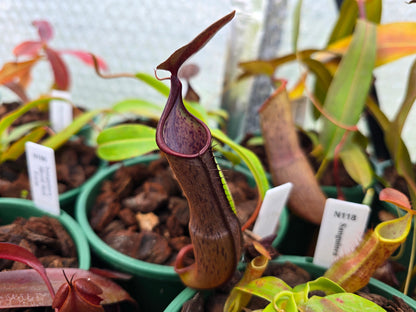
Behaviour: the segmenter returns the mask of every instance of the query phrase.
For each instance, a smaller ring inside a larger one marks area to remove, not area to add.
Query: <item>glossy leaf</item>
[[[238,286],[234,288],[240,291],[246,292],[259,297],[267,300],[271,302],[278,292],[289,290],[290,291],[293,289],[282,280],[274,276],[265,276],[250,282],[242,286]]]
[[[70,81],[69,73],[66,65],[59,53],[52,49],[48,47],[45,47],[45,52],[48,59],[52,68],[54,79],[56,86],[59,90],[67,90],[69,89]]]
[[[153,89],[157,91],[162,95],[168,98],[170,90],[168,86],[161,81],[155,78],[155,77],[145,73],[136,73],[135,76],[136,78],[152,87]]]
[[[412,22],[395,22],[397,23],[382,24],[377,26],[377,37],[375,45],[377,46],[376,58],[376,62],[375,66],[380,66],[394,61],[406,56],[416,53],[416,23]],[[351,35],[328,46],[328,51],[336,53],[344,54],[348,48],[351,41]]]
[[[102,112],[103,112],[103,108],[89,111],[83,113],[74,119],[71,124],[61,131],[51,136],[42,142],[42,145],[49,147],[56,150],[66,142],[74,135],[78,132],[89,122],[96,116]]]
[[[227,145],[235,152],[236,152],[245,163],[253,174],[253,176],[256,182],[256,185],[259,190],[259,195],[262,200],[266,192],[270,187],[265,171],[260,161],[256,155],[251,151],[244,147],[236,143],[227,136],[223,132],[218,129],[212,129],[211,132],[214,138],[223,143]]]
[[[0,272],[0,308],[34,307],[43,306],[51,306],[53,300],[38,273],[33,270],[17,270],[13,271]],[[134,302],[127,292],[114,282],[101,276],[85,270],[70,268],[64,268],[65,273],[69,278],[80,279],[82,278],[89,279],[102,289],[103,293],[100,295],[104,300],[100,303],[104,305],[125,301]],[[46,271],[47,276],[51,283],[54,290],[57,291],[66,281],[62,268],[47,268]],[[17,296],[20,300],[14,300]]]
[[[145,100],[139,99],[128,99],[117,103],[113,105],[112,110],[118,113],[133,113],[139,116],[150,118],[155,120],[159,119],[163,109],[161,106]]]
[[[32,268],[41,278],[46,286],[50,296],[53,298],[55,293],[51,283],[47,277],[45,269],[42,264],[31,252],[24,248],[15,244],[0,242],[0,259],[4,259],[16,261],[23,263]],[[11,285],[2,281],[0,284],[6,286],[7,288]],[[9,292],[9,296],[13,296],[15,294]],[[19,280],[16,281],[19,282]]]
[[[302,310],[313,312],[336,312],[340,311],[351,312],[365,312],[363,311],[372,312],[385,312],[385,310],[381,307],[375,303],[369,300],[352,293],[341,293],[322,297],[314,296],[308,300],[308,302],[302,306]]]
[[[120,125],[104,130],[98,135],[97,140],[98,147],[97,148],[97,153],[100,158],[110,161],[117,161],[142,155],[158,149],[155,139],[156,130],[150,127],[138,124],[136,125]]]
[[[328,90],[324,105],[324,108],[328,114],[339,122],[345,125],[356,125],[363,111],[372,79],[372,73],[375,61],[375,54],[376,26],[363,20],[358,20],[353,42],[344,56]],[[346,130],[339,127],[327,119],[323,119],[323,125],[324,131],[320,137],[320,141],[324,149],[325,157],[330,159],[334,157],[335,148],[341,140]]]

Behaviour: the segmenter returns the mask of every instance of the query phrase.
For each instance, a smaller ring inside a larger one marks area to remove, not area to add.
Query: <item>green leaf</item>
[[[33,108],[43,104],[47,103],[51,100],[57,98],[41,98],[27,103],[23,105],[17,109],[9,113],[3,117],[0,121],[0,135],[3,135],[4,131],[17,119],[24,114]],[[64,99],[58,99],[60,100],[67,101]]]
[[[82,114],[73,120],[71,124],[61,131],[51,136],[47,139],[42,142],[42,145],[49,147],[56,150],[62,145],[66,142],[74,135],[94,117],[103,111],[103,109],[98,109],[94,110],[88,111]]]
[[[406,120],[409,112],[413,105],[416,99],[416,61],[414,61],[411,67],[409,76],[405,98],[399,109],[397,114],[393,122],[394,132],[396,136],[401,134]]]
[[[328,312],[336,312],[340,311],[349,312],[366,312],[364,311],[373,312],[381,312],[385,310],[373,302],[357,295],[350,293],[338,293],[340,294],[335,294],[324,297],[313,296],[313,297],[309,299],[307,303],[302,306],[302,311],[319,312],[317,311]]]
[[[136,73],[135,76],[138,79],[147,84],[164,96],[168,98],[169,94],[170,88],[165,84],[161,81],[157,79],[152,75],[151,75],[144,73]]]
[[[118,113],[131,113],[135,114],[139,116],[150,118],[155,120],[159,119],[163,109],[162,107],[158,105],[145,100],[139,99],[128,99],[117,103],[113,105],[112,110]]]
[[[298,42],[300,25],[301,17],[301,12],[303,0],[298,0],[298,1],[295,7],[293,21],[293,35],[292,39],[293,43],[293,51],[296,52],[297,52],[298,48]]]
[[[369,188],[373,182],[374,172],[366,154],[358,145],[354,144],[348,144],[348,146],[343,149],[340,154],[340,157],[344,166],[348,173],[354,181],[361,185],[365,189]]]
[[[372,72],[375,64],[376,40],[376,25],[360,19],[357,23],[357,27],[350,46],[347,52],[344,56],[328,90],[324,106],[324,108],[328,114],[344,125],[356,125],[364,109],[364,107],[372,79]],[[323,129],[325,129],[320,137],[320,141],[324,149],[325,156],[328,158],[333,158],[335,148],[341,140],[346,130],[339,127],[328,120],[324,118],[323,123]]]
[[[25,136],[22,137],[14,143],[2,153],[0,151],[0,163],[1,163],[7,160],[15,160],[23,154],[25,150],[25,143],[30,141],[32,142],[36,142],[40,140],[46,133],[46,131],[43,127],[39,127],[39,128],[34,129],[29,133]]]
[[[338,19],[330,36],[328,44],[330,44],[336,41],[352,34],[358,17],[358,6],[356,0],[344,0],[341,7],[340,12]],[[377,24],[380,23],[382,8],[382,1],[380,0],[365,1],[366,16],[367,20],[371,21]]]
[[[236,143],[222,132],[218,129],[211,129],[212,136],[218,140],[229,146],[230,148],[236,152],[245,163],[253,175],[256,182],[256,185],[259,190],[259,196],[263,199],[266,192],[270,187],[265,171],[260,161],[256,155],[251,151],[244,147]]]
[[[158,149],[155,139],[156,130],[153,127],[137,124],[135,125],[120,125],[103,130],[97,137],[98,148],[97,149],[97,153],[100,158],[110,161],[118,161],[145,154]]]
[[[12,129],[8,135],[6,135],[5,139],[2,143],[2,145],[6,146],[12,142],[17,140],[19,139],[26,134],[36,128],[41,126],[45,126],[49,123],[46,121],[33,121],[35,122],[31,122],[24,124],[23,124]]]
[[[282,280],[276,277],[272,276],[266,276],[261,278],[260,278],[250,282],[242,286],[235,287],[235,289],[254,295],[272,302],[277,293],[284,291],[291,290],[293,289]]]

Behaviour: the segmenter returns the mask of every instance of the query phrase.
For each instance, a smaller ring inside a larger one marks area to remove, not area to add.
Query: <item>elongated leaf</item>
[[[325,102],[324,107],[328,114],[344,125],[356,125],[363,111],[368,92],[370,87],[375,60],[375,52],[376,28],[374,24],[359,19],[352,43],[347,52],[344,56],[330,86]],[[323,147],[326,157],[333,158],[335,147],[338,145],[346,130],[342,129],[325,118],[322,125],[325,130],[320,137],[320,141]]]
[[[15,142],[3,153],[0,152],[0,163],[1,163],[7,160],[15,160],[21,156],[24,153],[25,149],[25,143],[30,141],[33,142],[37,142],[46,134],[46,130],[44,127],[40,127],[35,129],[26,135]]]
[[[300,30],[301,14],[303,0],[298,0],[297,4],[296,4],[294,13],[293,22],[293,32],[292,36],[293,50],[295,52],[297,52],[298,48],[299,28]]]
[[[42,126],[46,126],[49,122],[45,121],[33,121],[35,122],[31,122],[24,124],[12,129],[12,131],[6,135],[6,139],[2,142],[5,145],[7,145],[14,141],[18,140],[19,139],[30,131],[38,127]]]
[[[0,308],[34,307],[41,306],[51,306],[52,299],[37,272],[33,270],[17,270],[13,271],[0,272]],[[84,278],[89,279],[103,290],[102,296],[103,300],[101,304],[109,304],[124,301],[133,301],[129,294],[118,285],[110,280],[86,270],[70,268],[49,268],[45,270],[49,280],[50,280],[54,290],[57,291],[61,285],[67,282],[62,271],[64,270],[70,280],[72,276],[75,279]],[[15,300],[16,296],[20,300]]]
[[[386,312],[383,308],[371,301],[355,294],[347,293],[341,293],[322,297],[314,296],[308,300],[306,304],[302,305],[301,309],[306,311],[317,312],[336,312],[340,311],[351,312]]]
[[[47,103],[54,98],[41,98],[30,102],[29,102],[23,105],[16,110],[13,111],[4,116],[0,121],[0,136],[3,135],[4,131],[16,120],[21,116],[33,108]]]
[[[161,94],[166,97],[168,97],[170,89],[168,86],[161,81],[157,79],[153,76],[145,73],[137,73],[136,72],[135,77],[143,82],[144,82],[150,86]]]
[[[416,60],[412,65],[410,71],[406,93],[403,101],[393,122],[394,131],[396,135],[400,135],[407,119],[408,114],[414,103],[416,99]]]
[[[251,151],[244,147],[236,143],[225,135],[225,134],[218,129],[211,129],[212,136],[218,140],[229,146],[231,149],[235,151],[246,164],[253,176],[256,182],[256,185],[259,191],[259,194],[261,201],[264,197],[266,192],[270,187],[268,180],[262,165],[260,161],[256,155]]]
[[[376,43],[377,49],[376,66],[380,66],[394,61],[406,56],[416,53],[416,22],[395,22],[397,23],[382,24],[377,26],[377,39]],[[351,35],[328,46],[329,51],[336,53],[344,54],[351,42]]]
[[[107,129],[101,132],[97,138],[98,147],[97,150],[98,157],[111,161],[117,161],[134,157],[139,156],[158,149],[155,139],[156,129],[143,125],[138,124],[136,125],[121,125]]]
[[[52,299],[55,293],[53,288],[46,274],[45,269],[42,264],[31,252],[24,248],[20,246],[10,243],[2,242],[0,245],[0,258],[9,260],[18,261],[27,265],[34,269],[35,274],[38,274],[42,278],[44,285],[45,283],[49,292],[49,298]],[[8,288],[10,285],[7,283],[1,282],[0,284],[4,285]],[[12,298],[13,297],[14,293],[11,293]]]
[[[148,101],[140,99],[128,99],[117,103],[113,105],[112,109],[116,112],[121,113],[133,113],[139,116],[150,118],[155,120],[159,119],[163,109],[162,107],[158,105]]]
[[[344,0],[341,7],[339,16],[332,32],[329,39],[328,44],[335,42],[352,34],[358,17],[358,6],[356,0]],[[365,1],[366,19],[379,25],[382,11],[382,0],[372,0],[370,1]]]
[[[45,52],[49,61],[51,65],[54,76],[54,80],[56,85],[59,90],[67,90],[69,89],[70,81],[69,73],[66,65],[59,53],[53,49],[46,46],[45,51]]]
[[[248,77],[258,75],[264,75],[271,76],[275,73],[276,68],[284,64],[294,61],[298,58],[302,60],[310,57],[314,53],[320,51],[316,49],[310,49],[301,51],[297,53],[292,53],[279,57],[269,60],[258,60],[243,62],[238,65],[244,71],[239,77],[239,79],[247,78]]]
[[[89,111],[83,113],[73,120],[73,122],[67,127],[58,133],[49,137],[49,138],[42,142],[42,145],[49,147],[55,150],[57,149],[66,142],[74,135],[81,130],[81,128],[87,124],[90,121],[97,115],[104,111],[103,109],[98,109]]]
[[[373,182],[374,172],[370,163],[368,157],[362,149],[360,149],[358,145],[354,144],[350,144],[341,151],[340,155],[343,164],[348,173],[354,181],[361,185],[365,189],[369,188]]]

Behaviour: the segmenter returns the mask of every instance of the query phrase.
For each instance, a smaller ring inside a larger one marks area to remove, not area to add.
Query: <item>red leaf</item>
[[[32,24],[37,28],[40,39],[44,42],[47,42],[52,39],[53,35],[53,30],[51,25],[48,21],[44,20],[36,20],[38,21],[33,21]]]
[[[54,50],[46,46],[45,51],[48,59],[51,65],[54,75],[55,83],[58,89],[63,90],[68,90],[70,82],[69,73],[67,68],[63,60],[57,51]]]
[[[53,301],[48,292],[42,280],[34,270],[16,270],[0,272],[0,309],[6,308],[19,307],[51,306]],[[100,304],[110,304],[124,301],[128,301],[135,305],[135,301],[129,296],[129,294],[118,285],[110,280],[85,270],[70,268],[48,268],[46,271],[48,277],[56,291],[67,282],[63,273],[63,269],[69,278],[80,279],[84,278],[90,280],[104,291],[100,296],[104,299]]]
[[[18,57],[24,55],[30,56],[34,57],[38,55],[40,50],[42,47],[43,43],[40,41],[25,41],[17,45],[13,50],[13,54]]]
[[[385,201],[394,204],[412,214],[416,213],[412,209],[410,202],[406,195],[399,191],[395,189],[391,188],[385,188],[379,193],[379,198],[381,201]]]
[[[0,259],[6,259],[21,262],[31,267],[38,272],[44,281],[47,286],[51,296],[53,298],[55,294],[52,286],[46,274],[45,269],[40,261],[29,251],[24,248],[17,245],[3,242],[0,242]]]
[[[76,57],[82,61],[86,64],[93,67],[94,65],[94,61],[92,56],[91,53],[83,51],[75,50],[60,50],[59,53],[63,53],[72,55]],[[106,63],[103,59],[96,56],[98,63],[99,68],[103,70],[107,70],[109,68],[108,67]]]

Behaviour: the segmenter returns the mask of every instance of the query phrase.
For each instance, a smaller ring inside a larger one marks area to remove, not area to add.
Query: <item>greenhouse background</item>
[[[271,5],[278,9],[276,23],[278,31],[271,54],[280,55],[290,52],[293,9],[297,0],[237,0],[205,1],[201,0],[187,1],[114,0],[68,1],[46,0],[0,0],[0,31],[2,38],[0,49],[0,60],[2,64],[13,59],[12,48],[23,40],[36,39],[36,31],[31,22],[38,19],[46,19],[54,26],[55,35],[51,45],[58,49],[83,49],[100,56],[108,63],[110,73],[129,72],[142,72],[153,74],[154,68],[174,50],[186,43],[212,22],[234,9],[238,11],[232,27],[226,27],[197,55],[190,60],[202,68],[192,84],[201,96],[203,105],[212,108],[220,107],[223,95],[225,76],[235,72],[235,61],[254,59],[258,55],[262,37],[265,17]],[[163,104],[163,100],[156,92],[140,82],[127,78],[111,80],[104,80],[96,76],[93,70],[72,57],[64,56],[69,65],[72,79],[71,93],[74,103],[87,108],[109,107],[118,101],[128,98],[143,98]],[[322,47],[336,18],[337,10],[334,0],[304,0],[299,48]],[[401,101],[406,85],[409,66],[415,57],[410,56],[375,70],[376,80],[382,109],[392,118]],[[404,0],[384,0],[382,23],[397,21],[414,21],[416,17],[416,5],[410,5]],[[44,63],[36,66],[29,94],[33,97],[48,91],[52,80],[48,64]],[[416,155],[415,125],[416,111],[412,111],[404,130],[404,138],[415,161]],[[291,67],[278,72],[283,78],[298,74],[298,67]],[[243,115],[247,110],[249,95],[245,94],[245,99],[234,108]],[[12,98],[12,93],[0,88],[1,99],[6,102]],[[252,130],[257,124],[249,119],[242,127]],[[242,42],[236,42],[237,34],[242,34]]]

